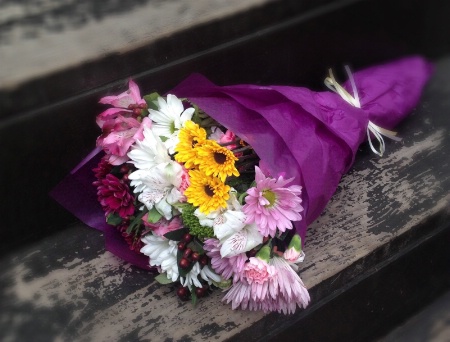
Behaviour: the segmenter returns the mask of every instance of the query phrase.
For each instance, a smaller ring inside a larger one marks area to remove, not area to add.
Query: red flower
[[[107,174],[104,179],[99,179],[99,181],[94,183],[97,185],[97,193],[98,199],[104,210],[106,215],[114,212],[124,219],[133,214],[135,209],[134,204],[134,199],[127,184],[123,181],[111,174]]]
[[[99,186],[101,182],[97,182],[103,180],[106,176],[106,175],[110,173],[113,167],[108,161],[108,157],[103,157],[100,161],[97,167],[92,170],[94,173],[98,181],[94,182],[93,185],[95,186]]]
[[[121,225],[117,227],[117,228],[123,237],[126,242],[129,246],[130,250],[132,250],[135,252],[140,254],[140,250],[144,245],[140,238],[134,235],[130,234],[129,235],[126,231],[128,227],[129,222],[126,223]]]

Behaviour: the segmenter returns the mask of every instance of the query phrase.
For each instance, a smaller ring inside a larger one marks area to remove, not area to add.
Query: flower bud
[[[260,249],[256,255],[256,257],[267,262],[270,260],[271,249],[270,248],[267,244]]]
[[[292,238],[288,246],[288,249],[294,248],[297,252],[301,252],[302,248],[301,247],[301,237],[297,234],[295,234]]]

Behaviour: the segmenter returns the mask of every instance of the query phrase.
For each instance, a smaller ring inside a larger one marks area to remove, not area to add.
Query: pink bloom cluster
[[[264,312],[275,311],[282,312],[286,314],[295,312],[297,306],[305,308],[308,304],[310,300],[308,292],[301,279],[295,271],[296,265],[292,264],[292,260],[286,260],[282,257],[274,256],[267,261],[257,257],[247,257],[246,253],[242,253],[236,256],[225,258],[221,257],[219,241],[214,239],[207,239],[204,244],[204,248],[211,260],[211,265],[213,269],[225,279],[233,279],[233,285],[222,300],[232,304],[232,309],[236,309],[263,310]],[[291,251],[289,256],[298,255],[301,253]]]
[[[143,110],[147,108],[146,102],[141,98],[139,88],[131,79],[129,82],[129,90],[119,95],[103,97],[99,102],[103,104],[109,104],[113,106],[97,116],[97,125],[102,129],[102,133],[97,140],[97,146],[101,147],[107,154],[109,163],[113,165],[119,165],[129,160],[127,153],[132,144],[137,140],[143,140],[143,126],[150,127],[151,121],[145,117],[141,122],[137,119]]]
[[[285,314],[294,313],[297,306],[305,308],[308,304],[310,300],[308,292],[302,281],[298,275],[284,259],[279,257],[273,257],[269,262],[256,258],[251,258],[246,265],[244,273],[244,279],[234,284],[222,300],[232,304],[232,309],[239,308],[253,310],[261,310],[265,312],[274,311],[282,312]]]
[[[106,154],[95,170],[98,199],[111,223],[115,226],[132,250],[150,256],[150,265],[155,266],[173,282],[179,281],[184,290],[176,293],[183,299],[187,293],[195,293],[198,298],[204,295],[212,284],[222,288],[232,286],[222,300],[232,304],[232,308],[293,313],[297,307],[306,307],[309,301],[309,295],[297,273],[297,263],[302,262],[304,257],[299,236],[294,233],[286,249],[279,234],[293,228],[292,221],[302,220],[302,187],[288,184],[294,179],[268,177],[259,167],[255,166],[255,185],[245,192],[252,180],[247,177],[220,180],[229,188],[220,196],[226,196],[226,205],[205,214],[189,204],[185,195],[186,190],[191,187],[190,171],[176,161],[171,150],[176,145],[185,121],[190,120],[195,108],[185,108],[182,100],[173,95],[168,95],[167,101],[160,97],[151,103],[150,111],[136,84],[130,80],[128,90],[116,96],[103,97],[99,102],[113,106],[97,116],[97,123],[103,132],[96,141]],[[209,138],[229,149],[239,159],[236,163],[247,172],[260,160],[251,147],[243,142],[230,130],[212,126]],[[198,190],[206,200],[214,195],[211,185],[205,183]],[[224,163],[219,152],[214,152],[209,163],[216,165]],[[202,227],[207,228],[204,236],[199,233]],[[181,234],[182,240],[170,240]],[[167,234],[182,229],[179,234]],[[201,226],[196,233],[196,223]]]

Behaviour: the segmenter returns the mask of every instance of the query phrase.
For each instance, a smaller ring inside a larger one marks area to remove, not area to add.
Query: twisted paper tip
[[[370,147],[373,152],[381,157],[382,157],[385,151],[385,144],[383,136],[396,141],[401,141],[402,139],[396,136],[398,132],[391,131],[383,128],[369,121],[367,128],[367,134]],[[345,66],[346,71],[352,88],[353,96],[336,81],[333,74],[331,69],[329,69],[329,76],[324,81],[325,85],[331,90],[341,96],[341,98],[354,107],[361,108],[361,106],[357,89],[354,79],[349,67]],[[379,149],[377,150],[373,144],[370,136],[371,132],[378,141],[379,143]]]

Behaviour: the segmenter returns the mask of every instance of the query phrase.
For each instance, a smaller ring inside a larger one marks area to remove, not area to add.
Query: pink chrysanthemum
[[[284,179],[282,175],[277,179],[266,177],[259,167],[255,166],[255,176],[256,186],[247,190],[248,195],[245,199],[246,204],[242,208],[247,217],[246,223],[255,222],[259,227],[260,233],[264,236],[268,236],[275,237],[277,229],[282,232],[293,228],[292,221],[300,221],[303,217],[299,214],[304,210],[301,205],[302,199],[300,198],[302,186],[294,185],[284,187],[293,180],[291,179]]]
[[[103,179],[98,181],[97,193],[98,199],[103,208],[105,215],[109,215],[111,213],[117,213],[120,217],[125,218],[133,214],[135,209],[134,204],[134,197],[131,195],[130,190],[127,184],[111,174],[109,174]]]
[[[236,282],[242,278],[245,265],[246,265],[247,257],[245,253],[242,253],[232,257],[226,258],[222,258],[220,252],[220,244],[219,240],[213,239],[208,239],[204,241],[204,245],[203,247],[206,252],[207,256],[211,258],[211,265],[215,272],[222,276],[226,280],[227,280],[233,277],[233,281]]]
[[[274,311],[282,312],[286,314],[295,312],[297,306],[305,308],[308,304],[310,300],[308,292],[300,278],[283,258],[275,257],[266,265],[275,269],[275,275],[269,272],[267,277],[261,277],[267,281],[259,283],[251,280],[246,277],[241,281],[234,284],[222,300],[232,304],[232,309],[239,308],[253,310],[261,310],[265,312]],[[267,273],[268,268],[262,268],[262,273]],[[257,270],[257,267],[251,271]]]

